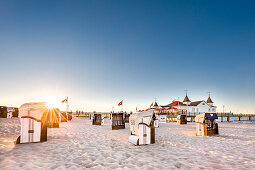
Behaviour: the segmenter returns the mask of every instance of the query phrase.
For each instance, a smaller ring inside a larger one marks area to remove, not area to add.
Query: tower
[[[159,107],[158,106],[157,102],[155,100],[154,107],[155,108]]]
[[[210,97],[210,92],[208,92],[209,94],[209,96],[206,102],[207,102],[208,105],[212,106],[213,104],[213,102]]]
[[[183,101],[183,104],[188,105],[191,103],[191,102],[188,97],[187,94],[187,90],[184,91],[186,91],[186,95]]]
[[[153,108],[158,108],[157,99],[158,98],[154,97],[155,100]],[[152,104],[153,104],[153,103],[152,102]]]

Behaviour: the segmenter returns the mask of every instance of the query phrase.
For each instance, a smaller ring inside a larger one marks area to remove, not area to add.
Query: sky
[[[146,109],[156,99],[159,105],[166,105],[176,99],[184,100],[186,88],[191,101],[207,100],[209,91],[219,113],[225,105],[225,111],[231,111],[237,113],[255,113],[255,5],[255,1],[235,0],[221,0],[217,1],[201,0],[152,1],[132,0],[89,0],[75,1],[55,0],[30,1],[0,0],[0,73],[1,77],[0,88],[0,105],[13,106],[19,107],[22,103],[45,100],[47,98],[54,98],[60,102],[68,96],[71,110],[98,111],[117,111],[121,109],[117,104],[123,99],[123,107],[125,111],[135,111],[136,107],[140,109]]]

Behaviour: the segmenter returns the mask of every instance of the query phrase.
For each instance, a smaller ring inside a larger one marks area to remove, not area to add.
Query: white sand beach
[[[60,128],[48,129],[48,141],[41,143],[24,144],[14,145],[14,142],[19,135],[20,130],[18,118],[6,119],[0,119],[0,169],[83,169],[254,169],[255,165],[255,124],[227,123],[223,123],[219,122],[219,130],[220,136],[202,137],[195,136],[195,123],[189,123],[186,125],[177,125],[174,123],[160,124],[160,128],[156,128],[156,143],[144,146],[135,146],[128,142],[128,138],[130,134],[128,123],[126,129],[118,130],[111,130],[110,121],[107,121],[107,125],[101,126],[91,125],[91,121],[86,118],[75,118],[71,122],[61,123]]]

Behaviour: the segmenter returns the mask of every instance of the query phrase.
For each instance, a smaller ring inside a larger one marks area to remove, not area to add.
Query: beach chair
[[[142,145],[151,144],[155,143],[155,133],[154,122],[152,118],[154,111],[155,110],[148,110],[150,111],[146,111],[132,114],[129,119],[130,122],[129,123],[131,132],[131,136],[129,138],[129,142],[136,145]]]
[[[7,118],[12,118],[13,116],[12,111],[8,111],[7,116]]]
[[[47,141],[47,126],[46,124],[48,116],[48,110],[45,103],[41,102],[42,103],[27,103],[22,105],[19,110],[19,115],[21,126],[21,130],[20,135],[17,140],[16,142],[17,144],[21,143],[25,143],[40,142]]]
[[[112,113],[112,117],[111,122],[112,126],[112,130],[125,129],[125,122],[123,118],[123,113]]]
[[[183,114],[182,115],[178,115],[177,118],[177,124],[179,125],[183,124],[187,124],[187,116]]]
[[[216,113],[205,113],[198,115],[195,117],[196,127],[196,135],[199,136],[208,136],[212,135],[219,134],[218,128],[218,124],[216,123],[216,119],[218,119],[218,117]]]
[[[47,121],[46,123],[48,128],[59,128],[60,112],[61,111],[57,108],[54,108],[52,109],[48,112]]]
[[[0,118],[7,118],[8,111],[6,106],[0,106]]]
[[[72,114],[72,112],[67,112],[68,116],[67,114],[68,120],[69,121],[71,121],[73,117]]]
[[[60,121],[63,122],[67,122],[68,120],[68,116],[66,112],[62,111],[61,112],[60,117]]]
[[[96,114],[93,114],[92,125],[101,125],[104,123],[104,119],[103,118],[103,123],[102,122],[102,114],[98,113],[94,113]]]
[[[125,123],[129,123],[129,120],[130,114],[125,114],[124,118],[125,116],[124,121]]]

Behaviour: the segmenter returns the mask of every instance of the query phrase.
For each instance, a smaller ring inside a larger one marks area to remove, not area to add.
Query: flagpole
[[[179,96],[178,99],[178,116],[179,114],[180,107],[179,104],[180,100],[179,102]]]
[[[69,108],[68,101],[68,95],[66,99],[67,99],[66,105],[66,109],[67,119],[68,121],[68,112]]]
[[[123,110],[123,99],[122,102],[122,113],[124,113]]]

